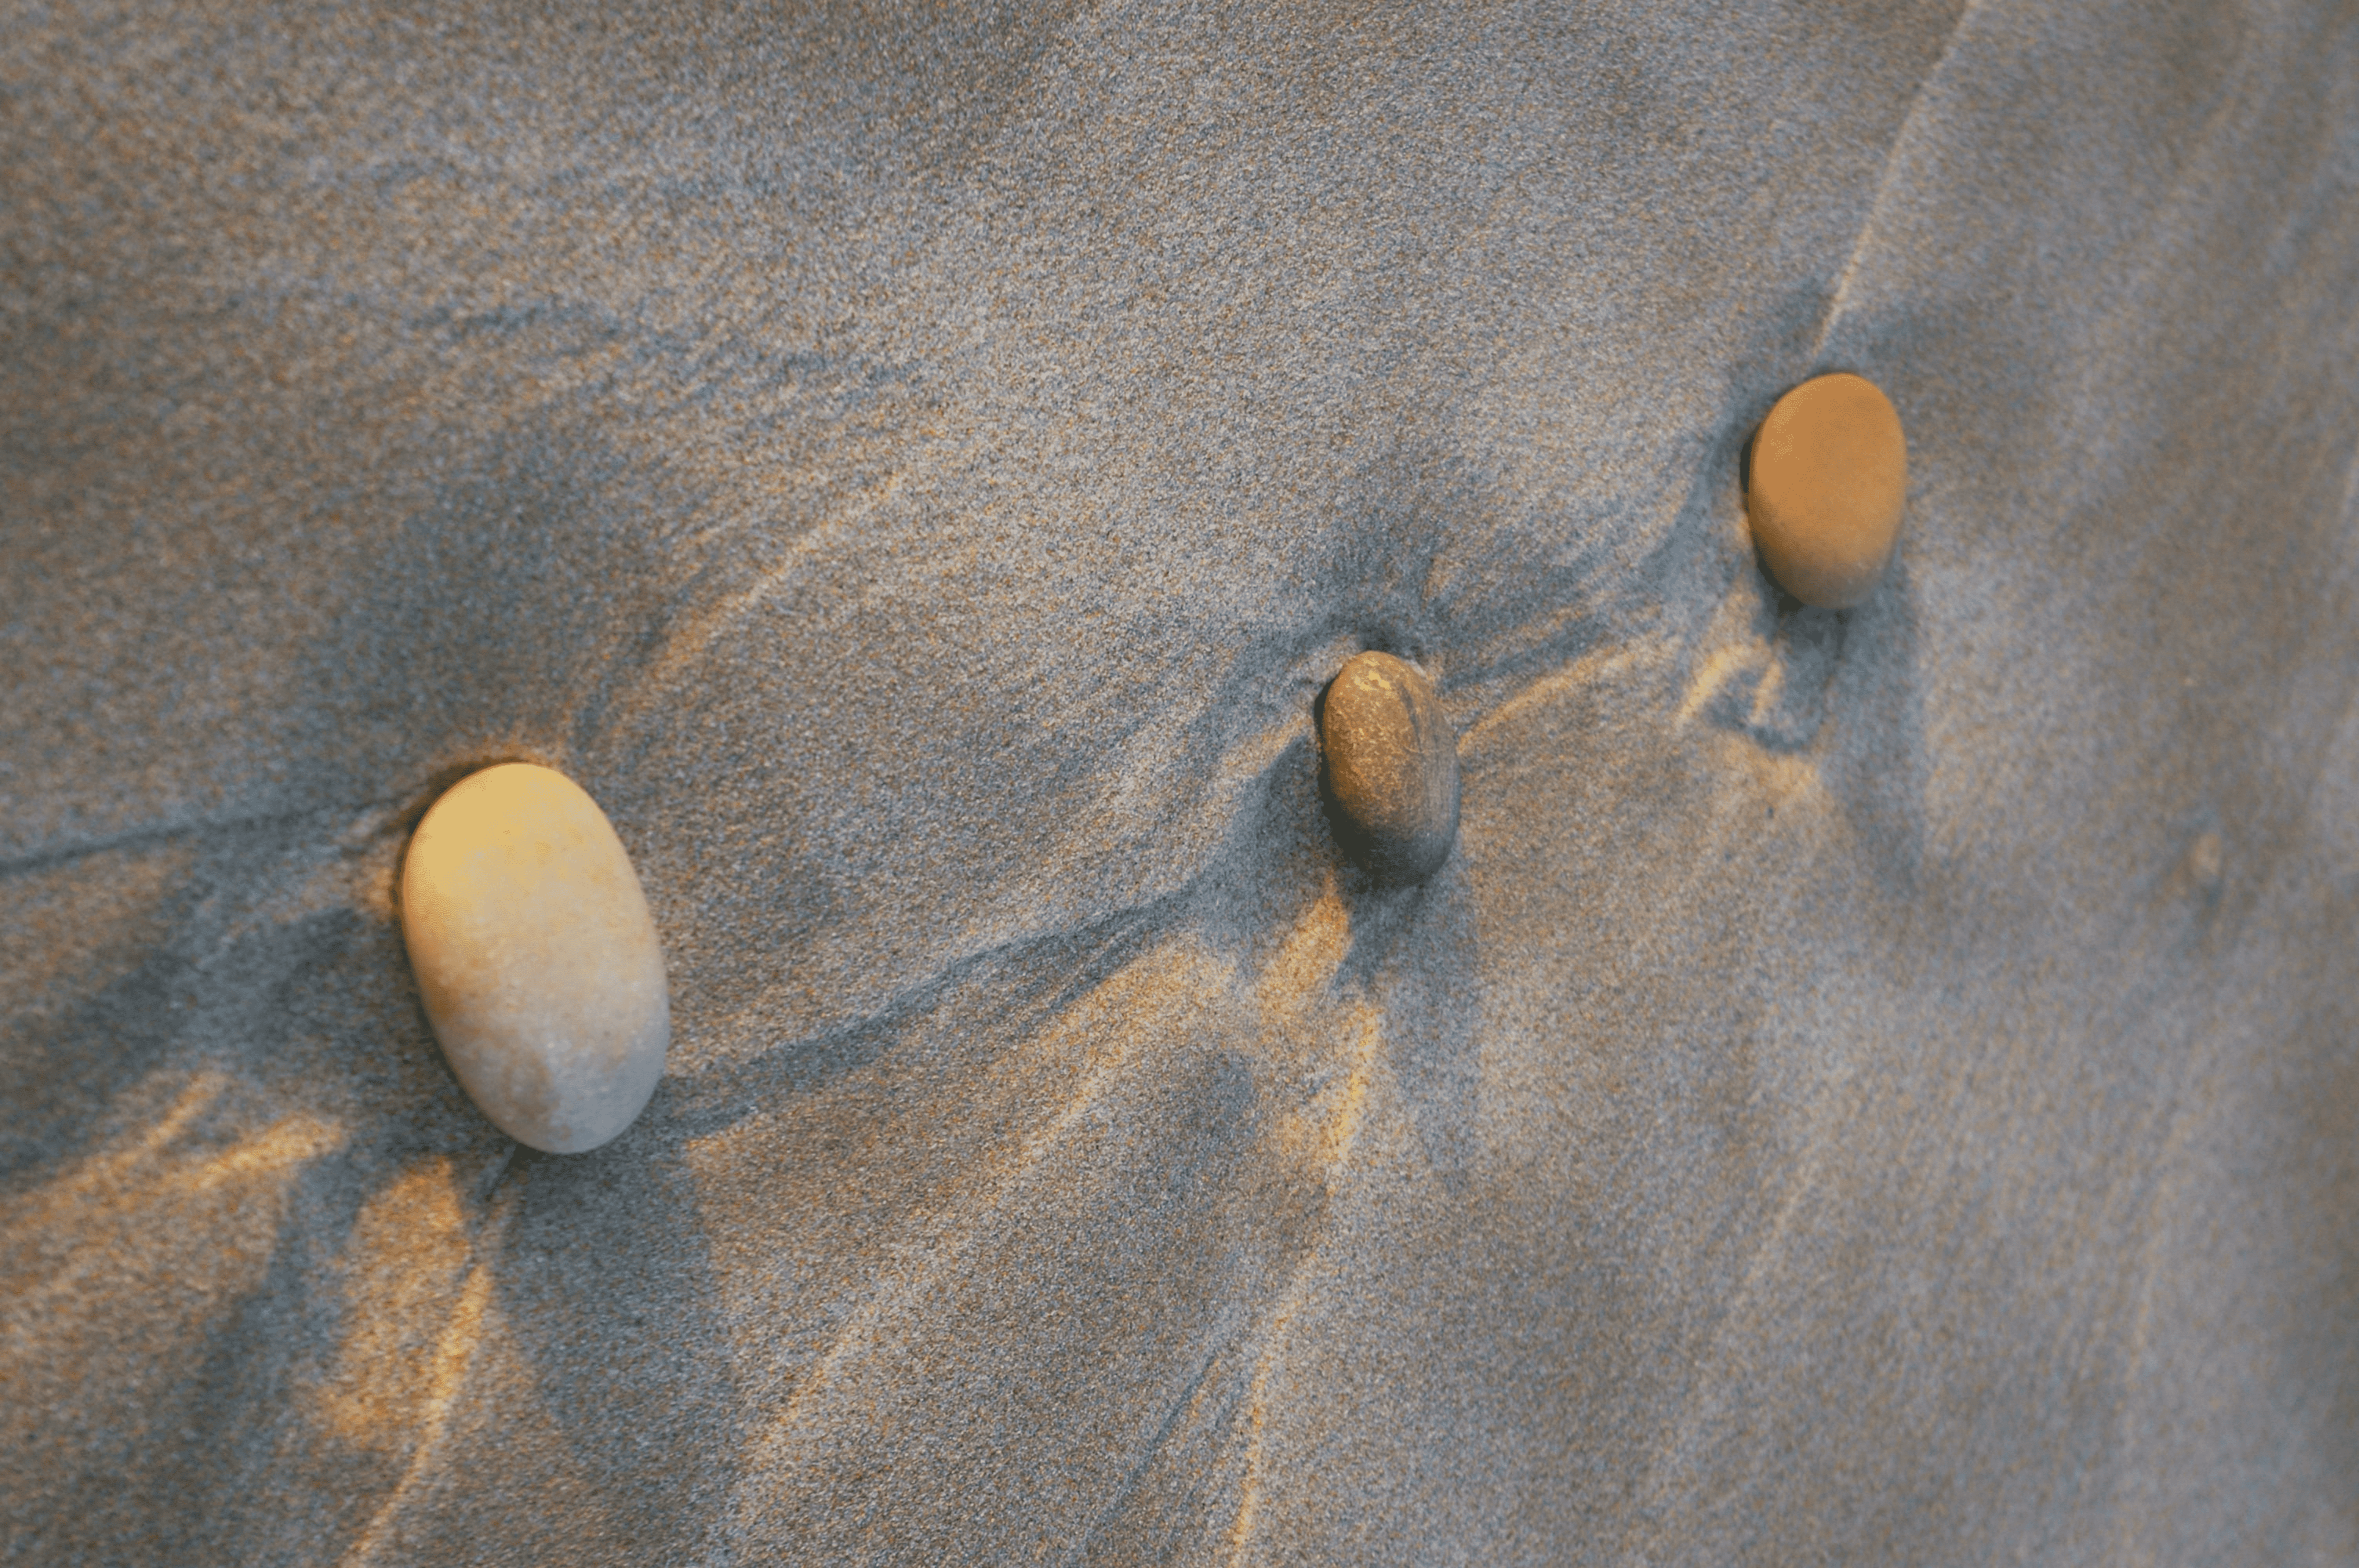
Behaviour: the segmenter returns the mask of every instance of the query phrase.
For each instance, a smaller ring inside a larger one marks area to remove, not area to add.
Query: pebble
[[[1788,391],[1774,405],[1754,439],[1745,505],[1754,539],[1766,567],[1786,590],[1807,604],[1832,608],[1855,606],[1871,595],[1885,572],[1900,524],[1907,487],[1907,448],[1899,417],[1887,397],[1874,384],[1855,374],[1837,373],[1812,378]]]
[[[1385,652],[1365,652],[1349,661],[1327,690],[1319,719],[1324,787],[1337,837],[1346,849],[1382,881],[1419,881],[1440,867],[1451,852],[1460,816],[1460,778],[1456,743],[1430,679],[1414,666]]]
[[[420,822],[405,856],[398,895],[403,935],[434,1032],[455,1075],[484,1113],[506,1132],[532,1148],[561,1154],[592,1150],[623,1131],[644,1108],[663,1071],[670,1034],[669,997],[658,936],[628,855],[599,806],[564,774],[533,764],[506,762],[469,775],[440,797]]]

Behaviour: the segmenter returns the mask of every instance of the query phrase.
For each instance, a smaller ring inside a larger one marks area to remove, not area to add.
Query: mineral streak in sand
[[[452,1070],[485,1116],[517,1141],[549,1152],[583,1152],[614,1139],[637,1117],[662,1074],[669,1036],[669,997],[658,936],[626,851],[599,806],[572,781],[544,766],[508,762],[470,775],[441,796],[421,821],[406,856],[400,891],[402,932],[429,1020]]]
[[[1786,590],[1808,604],[1835,609],[1858,605],[1872,593],[1885,572],[1899,528],[1907,488],[1907,449],[1899,416],[1881,389],[1856,374],[1838,373],[1815,377],[1789,390],[1774,405],[1755,439],[1745,503],[1754,539],[1767,568]]]
[[[1460,778],[1455,741],[1430,680],[1416,667],[1389,654],[1366,651],[1347,663],[1326,693],[1319,719],[1323,768],[1334,828],[1343,847],[1382,881],[1408,882],[1428,877],[1447,860],[1454,841],[1460,814]]]

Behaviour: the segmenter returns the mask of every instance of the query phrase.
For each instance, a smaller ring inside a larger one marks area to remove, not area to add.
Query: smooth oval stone
[[[1854,606],[1869,597],[1885,571],[1899,528],[1907,489],[1907,445],[1898,415],[1881,390],[1859,375],[1838,373],[1816,377],[1791,389],[1775,404],[1755,438],[1745,501],[1752,534],[1764,563],[1785,590],[1808,604],[1834,608]]]
[[[1424,879],[1446,861],[1454,841],[1460,813],[1460,780],[1456,744],[1431,683],[1419,669],[1390,654],[1368,651],[1350,660],[1327,690],[1319,722],[1325,789],[1337,835],[1343,847],[1382,881],[1412,881]]]
[[[587,1152],[619,1135],[645,1106],[663,1071],[669,1036],[669,997],[658,934],[628,855],[599,806],[565,775],[538,765],[509,762],[471,774],[439,798],[418,827],[404,860],[399,897],[403,935],[434,1032],[457,1077],[489,1119],[521,1142],[551,1152]]]

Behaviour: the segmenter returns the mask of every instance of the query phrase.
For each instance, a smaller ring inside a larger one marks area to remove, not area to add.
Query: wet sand
[[[740,8],[15,7],[0,47],[0,1557],[32,1563],[2328,1563],[2359,1556],[2359,22],[2347,6],[2040,5],[1946,6]],[[630,1132],[582,1157],[519,1152],[473,1108],[435,1051],[393,920],[405,835],[441,787],[505,758],[561,768],[613,818],[667,944],[675,1031],[669,1074]],[[1764,580],[1742,524],[1743,443],[1785,388],[1833,369],[1875,379],[1908,431],[1909,507],[1889,579],[1856,611],[1804,609]],[[1377,888],[1337,855],[1319,804],[1310,705],[1348,656],[1373,646],[1431,670],[1461,745],[1460,849],[1423,886]]]

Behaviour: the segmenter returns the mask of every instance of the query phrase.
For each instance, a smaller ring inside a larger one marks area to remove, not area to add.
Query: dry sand
[[[2359,1546],[2359,18],[2350,4],[858,7],[11,5],[0,27],[0,1530],[22,1563],[2352,1563]],[[677,1026],[670,1071],[633,1130],[590,1156],[518,1154],[473,1109],[434,1051],[389,913],[407,826],[464,769],[514,756],[562,767],[613,816],[667,940]],[[1875,378],[1908,421],[1912,493],[1893,576],[1856,611],[1803,611],[1767,589],[1742,535],[1738,452],[1778,392],[1835,368]],[[1339,866],[1317,808],[1309,708],[1321,682],[1366,645],[1426,662],[1462,741],[1461,851],[1421,890],[1376,892]]]

